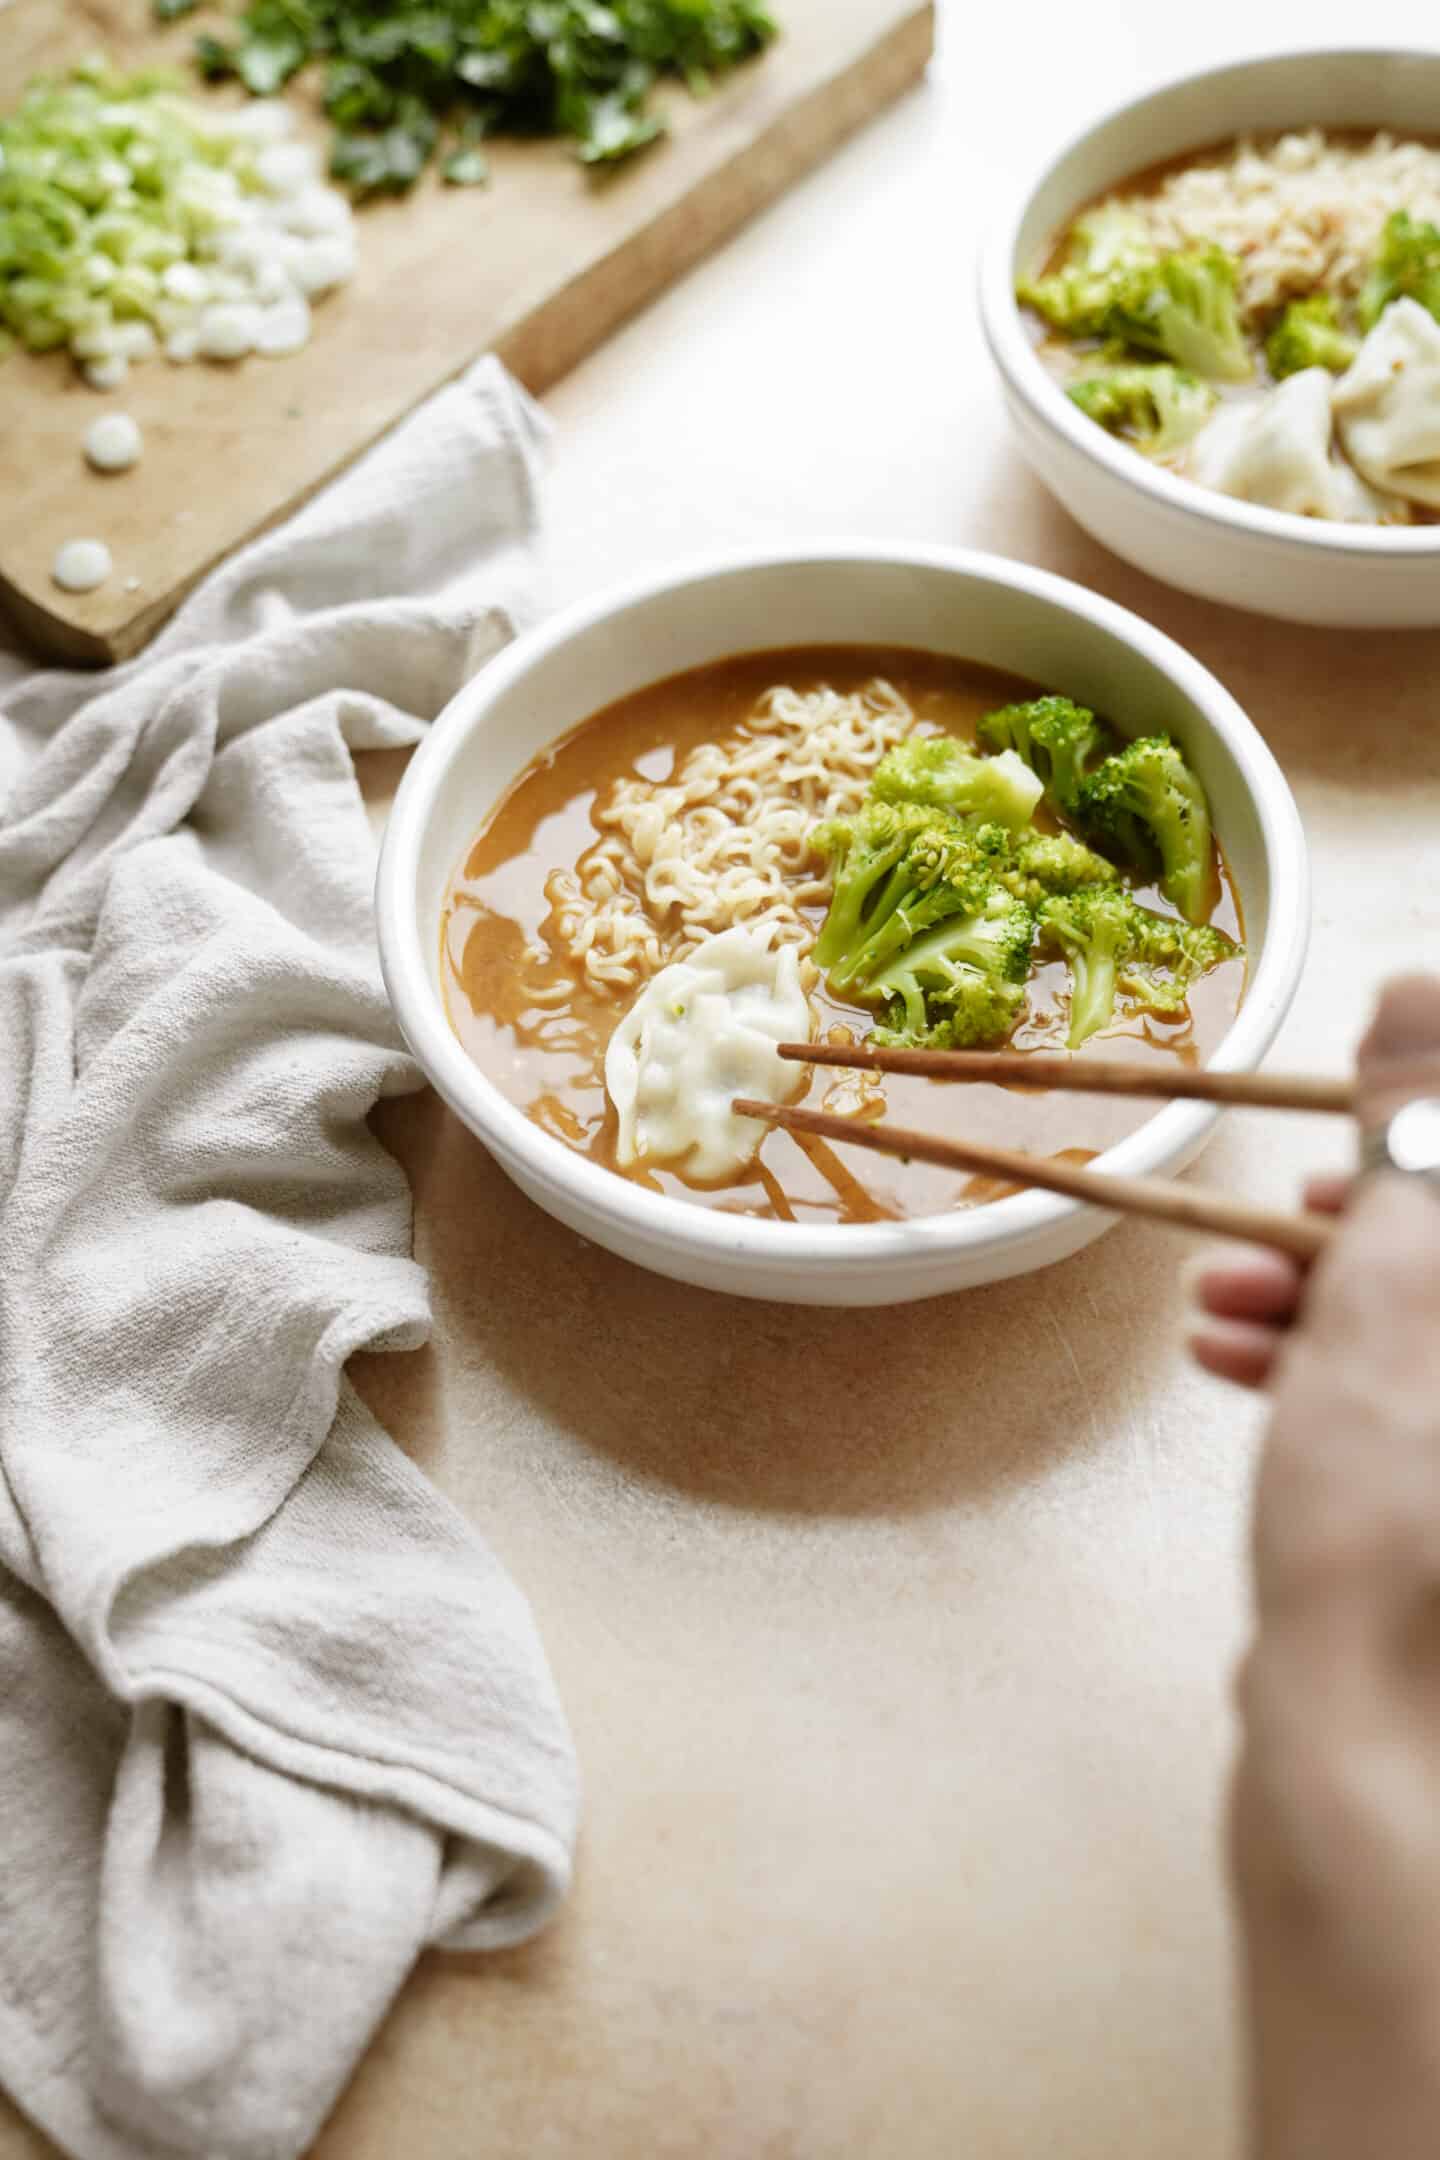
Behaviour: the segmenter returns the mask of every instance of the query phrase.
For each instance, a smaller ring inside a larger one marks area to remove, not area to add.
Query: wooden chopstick
[[[1051,1191],[1115,1212],[1133,1214],[1194,1230],[1269,1246],[1303,1262],[1313,1261],[1326,1249],[1335,1226],[1322,1218],[1286,1215],[1161,1179],[1101,1173],[1015,1151],[957,1142],[900,1127],[808,1109],[735,1098],[733,1110],[777,1126],[903,1158],[908,1158]]]
[[[1112,1095],[1198,1100],[1226,1105],[1351,1115],[1357,1103],[1354,1082],[1305,1075],[1232,1072],[1074,1058],[1052,1054],[993,1051],[941,1051],[811,1043],[780,1043],[779,1056],[792,1061],[913,1075],[941,1080],[976,1081]]]

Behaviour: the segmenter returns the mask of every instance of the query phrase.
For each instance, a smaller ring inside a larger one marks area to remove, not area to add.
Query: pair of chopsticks
[[[1101,1173],[1016,1151],[953,1141],[917,1131],[804,1108],[736,1098],[734,1111],[791,1131],[1057,1193],[1118,1213],[1128,1213],[1211,1234],[1266,1245],[1307,1263],[1319,1257],[1333,1234],[1334,1224],[1320,1217],[1286,1215],[1161,1179]],[[1342,1115],[1353,1114],[1357,1102],[1354,1084],[1311,1076],[1170,1070],[1117,1062],[1080,1064],[1061,1056],[996,1052],[899,1050],[814,1043],[780,1044],[780,1057],[796,1062],[928,1077],[1090,1093],[1205,1101],[1223,1105]]]

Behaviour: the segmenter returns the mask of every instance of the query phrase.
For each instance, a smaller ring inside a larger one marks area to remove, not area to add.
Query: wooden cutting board
[[[0,364],[0,598],[30,641],[63,660],[104,664],[136,651],[216,561],[294,508],[434,389],[491,349],[535,392],[543,392],[613,330],[920,77],[933,47],[933,0],[777,0],[782,38],[702,101],[664,92],[672,135],[610,176],[590,178],[561,143],[495,143],[489,187],[453,190],[430,178],[410,196],[360,213],[360,275],[316,305],[312,344],[288,359],[173,366],[159,359],[134,367],[122,391],[103,395],[87,388],[65,355],[17,355]],[[0,0],[0,97],[8,102],[30,74],[99,47],[126,64],[184,57],[195,21],[158,31],[141,0]],[[90,419],[112,408],[132,412],[145,434],[145,459],[131,474],[99,477],[84,466],[80,442]],[[116,563],[108,584],[88,595],[65,595],[49,577],[56,547],[75,536],[104,539]]]

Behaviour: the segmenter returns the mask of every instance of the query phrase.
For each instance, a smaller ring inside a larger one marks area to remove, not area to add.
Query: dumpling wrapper
[[[1333,402],[1341,442],[1354,466],[1376,487],[1433,508],[1440,508],[1440,325],[1420,303],[1408,297],[1392,301],[1365,338],[1351,366],[1334,387]]]
[[[1297,514],[1351,522],[1378,522],[1387,509],[1350,467],[1331,457],[1333,377],[1318,366],[1292,375],[1259,400],[1224,408],[1202,429],[1191,447],[1187,468],[1189,477],[1201,485],[1251,503]]]
[[[798,951],[790,944],[770,949],[767,937],[736,928],[704,940],[691,955],[662,969],[641,992],[612,1035],[605,1060],[606,1087],[619,1115],[618,1161],[622,1167],[648,1162],[665,1165],[700,1183],[731,1177],[752,1159],[766,1135],[760,1122],[734,1114],[730,1100],[738,1095],[773,1101],[790,1100],[804,1084],[806,1068],[777,1056],[778,1043],[811,1038],[811,1006],[800,984]]]

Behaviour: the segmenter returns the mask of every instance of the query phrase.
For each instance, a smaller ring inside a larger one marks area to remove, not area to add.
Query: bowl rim
[[[1210,1062],[1213,1069],[1252,1069],[1264,1057],[1289,1010],[1303,967],[1309,934],[1309,865],[1301,820],[1283,771],[1254,724],[1215,676],[1174,640],[1119,605],[1056,574],[982,551],[891,540],[825,540],[737,549],[639,576],[571,606],[517,637],[464,684],[430,727],[401,780],[382,842],[375,884],[376,923],[383,979],[402,1032],[431,1084],[508,1169],[517,1162],[530,1186],[566,1196],[637,1242],[735,1262],[823,1266],[1007,1251],[1093,1212],[1088,1204],[1033,1190],[974,1209],[876,1225],[790,1224],[733,1214],[647,1189],[576,1153],[539,1127],[475,1065],[456,1038],[431,978],[415,896],[425,833],[457,752],[498,700],[553,651],[591,628],[667,595],[731,577],[792,568],[895,567],[934,571],[1026,594],[1115,638],[1168,675],[1225,743],[1246,780],[1270,872],[1269,924],[1258,958],[1252,957],[1244,1000]],[[1097,1159],[1097,1168],[1141,1174],[1196,1151],[1217,1119],[1213,1105],[1171,1102]]]
[[[1081,415],[1040,360],[1026,332],[1014,291],[1014,262],[1019,233],[1034,200],[1068,158],[1135,114],[1182,89],[1210,85],[1215,89],[1253,72],[1301,62],[1428,62],[1440,69],[1440,47],[1330,45],[1278,48],[1212,67],[1179,73],[1116,105],[1069,137],[1032,179],[1021,184],[992,219],[979,252],[977,285],[982,330],[993,361],[1006,384],[1036,418],[1090,461],[1162,507],[1228,532],[1239,530],[1307,552],[1364,559],[1424,561],[1440,555],[1440,524],[1418,527],[1367,527],[1306,517],[1229,497],[1150,463]]]

